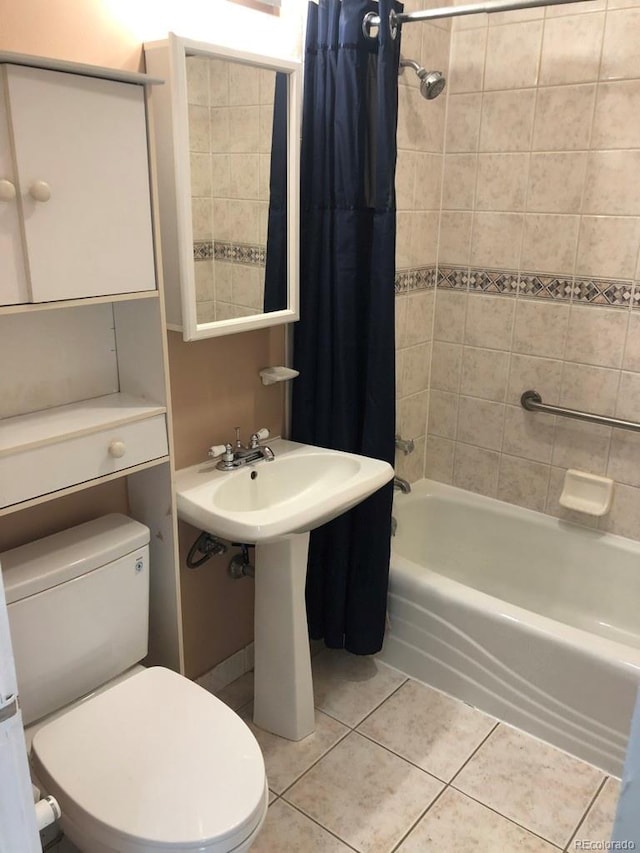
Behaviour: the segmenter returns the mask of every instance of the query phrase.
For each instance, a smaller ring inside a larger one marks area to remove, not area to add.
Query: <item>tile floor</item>
[[[442,853],[512,853],[548,853],[586,849],[582,842],[609,841],[619,782],[595,768],[454,699],[436,691],[371,658],[361,658],[325,649],[313,659],[317,729],[314,735],[295,744],[252,727],[252,674],[247,674],[218,694],[250,724],[263,750],[272,796],[265,827],[252,848],[252,853],[392,853],[421,853],[432,850]]]

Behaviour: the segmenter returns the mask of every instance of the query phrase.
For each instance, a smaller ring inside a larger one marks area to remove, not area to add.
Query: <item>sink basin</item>
[[[276,459],[244,466],[232,472],[217,471],[214,463],[207,463],[180,470],[176,475],[178,517],[198,528],[232,541],[253,544],[270,541],[289,534],[306,532],[325,523],[363,500],[391,479],[394,471],[386,462],[362,456],[296,443],[280,439],[270,443]]]

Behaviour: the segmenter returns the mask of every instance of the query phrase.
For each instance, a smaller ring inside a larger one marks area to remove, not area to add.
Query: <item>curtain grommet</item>
[[[372,34],[372,28],[379,28],[379,16],[374,12],[371,11],[366,13],[362,22],[362,31],[366,39],[372,40],[376,38],[376,35]]]
[[[399,23],[397,13],[392,9],[389,14],[389,29],[392,40],[394,40],[397,38],[399,31]]]

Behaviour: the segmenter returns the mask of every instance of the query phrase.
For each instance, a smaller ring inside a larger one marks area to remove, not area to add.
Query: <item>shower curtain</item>
[[[402,11],[402,6],[389,0],[323,0],[309,6],[305,62],[301,174],[301,320],[294,326],[294,365],[300,372],[292,391],[292,436],[295,440],[379,458],[393,464],[395,424],[394,289],[395,261],[395,202],[394,181],[396,158],[397,90],[400,38],[392,39],[387,23],[390,10]],[[312,533],[306,587],[307,612],[311,637],[358,654],[373,654],[380,649],[384,634],[390,549],[390,524],[393,489],[391,482],[355,509]],[[380,14],[383,23],[375,40],[366,39],[362,31],[362,20],[369,10]]]

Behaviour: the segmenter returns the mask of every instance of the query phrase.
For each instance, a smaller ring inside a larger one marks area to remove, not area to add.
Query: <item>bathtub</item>
[[[398,495],[393,506],[398,529],[392,541],[389,604],[390,626],[379,658],[409,675],[473,705],[615,775],[621,775],[631,715],[640,678],[640,543],[553,519],[545,515],[425,479],[414,485],[411,495]]]

